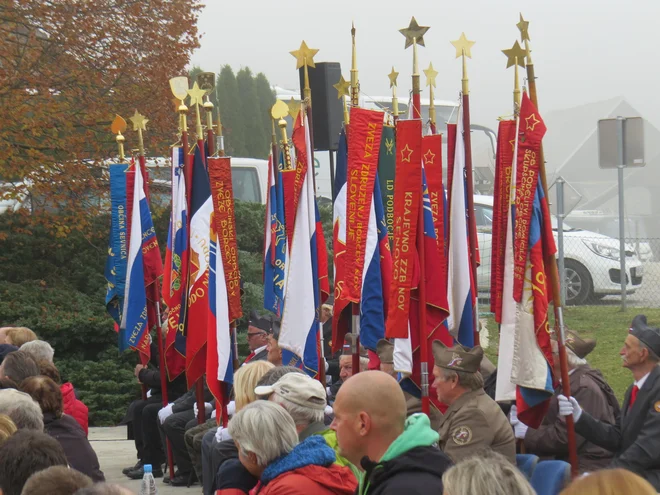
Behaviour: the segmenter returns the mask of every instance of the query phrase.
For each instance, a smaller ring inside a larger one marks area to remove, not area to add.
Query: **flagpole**
[[[471,283],[474,298],[478,299],[477,278],[477,250],[476,225],[474,213],[474,191],[471,146],[470,106],[469,93],[469,80],[467,74],[467,58],[471,58],[470,50],[474,42],[468,41],[463,32],[460,39],[456,42],[452,42],[462,58],[462,93],[463,115],[463,136],[465,155],[466,208],[466,215],[468,223],[468,235],[470,255]],[[474,345],[479,345],[478,321],[477,304],[473,308],[473,325]]]
[[[167,382],[166,372],[165,355],[166,351],[162,335],[162,317],[159,299],[156,303],[156,310],[158,326],[157,327],[157,343],[159,351],[159,369],[161,385],[162,406],[166,407],[168,403]],[[170,472],[170,478],[174,477],[174,462],[173,453],[170,440],[166,437],[166,442],[167,460]],[[157,293],[160,294],[159,282],[156,279],[156,285]]]
[[[398,119],[399,115],[398,101],[397,90],[397,80],[399,73],[395,71],[394,65],[392,66],[392,70],[388,76],[390,83],[390,87],[392,90],[392,110],[393,120],[395,124]]]
[[[436,119],[436,111],[434,99],[434,89],[436,86],[436,79],[438,72],[433,69],[432,63],[430,63],[429,68],[424,71],[427,77],[426,85],[429,86],[430,103],[429,104],[429,118],[430,130],[433,135],[437,134]]]
[[[571,393],[567,358],[565,346],[565,330],[563,316],[563,310],[561,302],[560,280],[555,258],[552,254],[544,260],[545,267],[549,271],[555,314],[555,331],[557,340],[562,382],[562,390],[565,397],[570,397]],[[527,61],[526,68],[530,98],[534,105],[538,110],[538,101],[534,65],[531,57],[530,40],[528,32],[528,23],[520,14],[520,21],[517,26],[521,33],[521,39],[524,43]],[[572,468],[572,474],[574,478],[578,476],[578,461],[575,428],[573,415],[566,416],[569,461]],[[539,172],[545,197],[549,198],[543,147],[541,143],[539,155]]]
[[[426,275],[424,229],[424,190],[420,196],[420,205],[418,209],[418,218],[416,246],[418,255],[420,274],[418,290],[419,334],[421,389],[422,412],[428,416],[430,412],[429,383],[429,363],[426,302]],[[417,48],[418,44],[424,46],[423,36],[429,28],[425,27],[419,27],[414,16],[408,28],[400,31],[406,38],[406,48],[412,44],[413,52],[412,95],[413,119],[421,119],[421,95]],[[423,188],[421,182],[418,187]]]

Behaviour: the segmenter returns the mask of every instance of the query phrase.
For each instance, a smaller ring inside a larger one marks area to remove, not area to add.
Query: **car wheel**
[[[564,280],[566,296],[566,305],[580,305],[585,303],[590,297],[592,293],[592,282],[591,277],[587,269],[580,263],[574,260],[568,259],[564,261]]]

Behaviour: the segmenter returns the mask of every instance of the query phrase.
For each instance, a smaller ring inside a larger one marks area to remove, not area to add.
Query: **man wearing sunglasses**
[[[247,339],[248,345],[251,352],[247,357],[243,364],[254,361],[262,360],[266,360],[268,356],[268,351],[267,347],[269,339],[269,335],[273,334],[273,324],[272,319],[265,317],[260,317],[257,313],[253,311],[250,316],[250,320],[248,324]]]

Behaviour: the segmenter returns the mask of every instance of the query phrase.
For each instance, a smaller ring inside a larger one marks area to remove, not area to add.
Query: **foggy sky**
[[[355,22],[357,33],[358,65],[361,90],[368,95],[386,96],[390,94],[387,75],[394,64],[399,73],[399,95],[407,94],[411,86],[412,48],[404,51],[404,38],[397,30],[407,26],[413,14],[419,24],[432,27],[425,36],[426,47],[419,47],[420,71],[431,62],[438,72],[436,99],[457,100],[461,84],[461,65],[450,42],[465,32],[468,39],[476,41],[468,65],[473,123],[495,127],[498,116],[512,113],[513,68],[506,70],[506,58],[500,50],[510,48],[519,35],[517,26],[519,10],[530,23],[529,32],[536,71],[541,113],[624,95],[634,107],[653,124],[660,127],[660,54],[660,1],[656,0],[557,0],[547,1],[481,0],[445,1],[339,0],[329,1],[307,0],[246,0],[240,1],[208,0],[199,20],[202,47],[193,54],[192,63],[208,71],[218,71],[223,64],[230,64],[236,72],[241,66],[248,66],[255,72],[264,72],[272,84],[295,90],[298,83],[295,60],[288,52],[297,49],[304,38],[310,47],[320,49],[314,61],[341,62],[343,76],[348,80],[351,60],[351,21]]]

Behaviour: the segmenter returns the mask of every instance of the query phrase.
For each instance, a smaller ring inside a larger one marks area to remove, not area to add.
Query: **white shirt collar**
[[[267,345],[265,345],[263,346],[258,348],[254,351],[253,352],[255,356],[266,349],[267,347]]]
[[[634,386],[635,385],[640,389],[642,388],[645,382],[649,376],[650,374],[650,372],[645,375],[639,380],[634,382]]]

